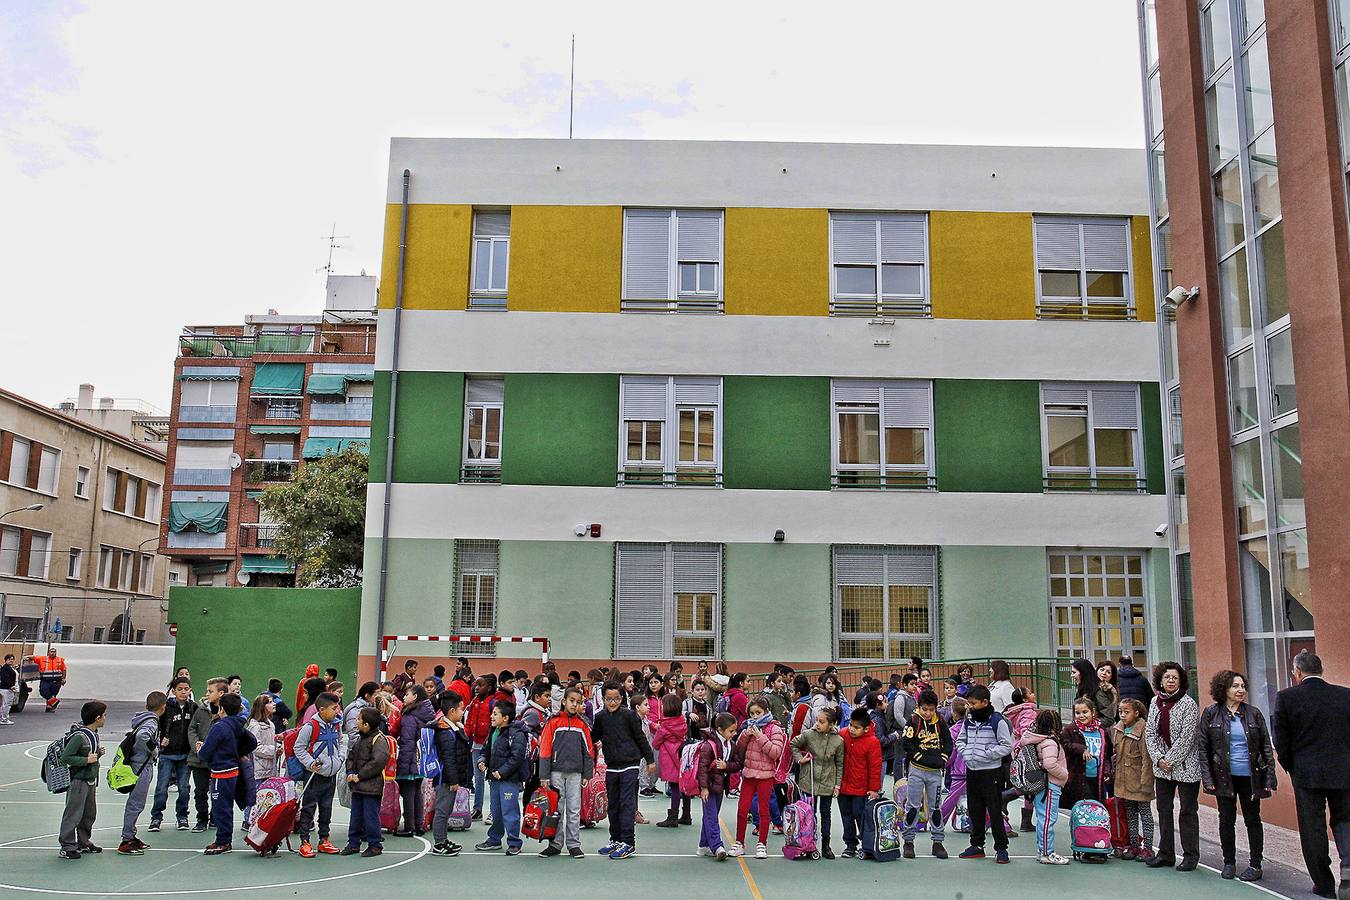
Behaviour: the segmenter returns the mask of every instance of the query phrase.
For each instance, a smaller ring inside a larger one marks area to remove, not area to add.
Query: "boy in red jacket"
[[[865,853],[858,848],[867,801],[878,798],[882,785],[882,766],[881,745],[873,730],[868,712],[860,708],[852,711],[848,726],[839,731],[845,748],[843,772],[838,798],[844,829],[845,851],[840,855],[844,858],[853,858]]]

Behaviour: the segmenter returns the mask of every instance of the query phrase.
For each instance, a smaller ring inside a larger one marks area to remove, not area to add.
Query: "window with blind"
[[[30,529],[6,525],[0,528],[0,575],[46,579],[51,548],[51,534]]]
[[[475,211],[473,219],[471,292],[469,299],[469,309],[505,309],[507,304],[510,232],[510,211]]]
[[[929,490],[935,488],[931,381],[837,379],[832,382],[833,432],[833,486],[837,488],[864,489],[908,489]]]
[[[1131,297],[1130,240],[1128,220],[1122,219],[1036,216],[1034,220],[1034,237],[1037,272],[1037,316],[1043,319],[1089,319],[1132,320],[1136,318],[1136,310]]]
[[[620,380],[620,439],[618,484],[625,485],[690,486],[720,486],[722,479],[721,456],[721,378],[697,376],[622,376]]]
[[[455,570],[456,576],[455,619],[454,626],[456,633],[495,635],[499,553],[499,542],[494,540],[455,540]],[[463,648],[479,651],[492,646],[482,644],[463,644]]]
[[[831,278],[831,314],[845,316],[925,317],[931,314],[928,292],[928,218],[926,214],[832,212],[830,216]]]
[[[501,466],[504,383],[502,379],[484,378],[469,378],[465,385],[465,407],[461,481],[467,483],[499,483],[501,479]]]
[[[118,513],[158,523],[160,516],[161,486],[148,480],[113,467],[107,467],[105,472],[103,506],[104,510]],[[185,444],[179,444],[178,460],[182,464]]]
[[[1042,384],[1041,389],[1043,445],[1045,449],[1044,487],[1049,490],[1142,492],[1146,487],[1142,465],[1140,410],[1138,388],[1135,384]]]
[[[721,210],[681,209],[626,209],[624,213],[623,266],[621,310],[638,312],[717,313],[723,310],[722,290],[723,214]]]
[[[834,654],[836,660],[900,660],[915,656],[931,659],[937,649],[937,558],[935,548],[879,546],[835,546],[832,551],[834,595]]]
[[[57,449],[7,431],[0,431],[0,479],[14,486],[25,488],[52,496],[56,496],[61,452]]]
[[[722,548],[720,544],[616,544],[615,651],[617,659],[661,659],[674,658],[717,659],[720,655]]]

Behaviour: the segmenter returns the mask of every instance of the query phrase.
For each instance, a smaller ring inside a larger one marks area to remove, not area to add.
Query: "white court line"
[[[15,786],[39,781],[39,778],[36,777],[4,784],[0,784],[0,788],[7,788]]]
[[[203,848],[178,848],[148,847],[145,852],[152,853],[182,853],[203,855]],[[52,852],[60,850],[59,846],[20,846],[3,848],[8,851],[45,851]],[[386,850],[380,855],[415,855],[421,852],[416,850]],[[242,848],[231,852],[250,854],[254,852],[251,848],[245,852]],[[104,851],[117,856],[115,850],[109,849]]]

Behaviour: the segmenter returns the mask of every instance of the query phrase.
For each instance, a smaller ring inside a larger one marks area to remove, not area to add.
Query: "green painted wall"
[[[728,488],[828,490],[830,486],[830,382],[829,378],[798,377],[727,376],[723,382],[723,450],[724,484]]]
[[[407,371],[399,374],[399,394],[395,444],[394,481],[406,483],[453,483],[459,480],[463,428],[464,378],[463,373]],[[387,370],[375,373],[374,398],[372,412],[369,480],[374,483],[384,483],[391,375]]]
[[[453,539],[426,539],[394,538],[389,541],[389,551],[384,634],[448,634],[451,630],[453,594]],[[380,543],[379,537],[367,537],[365,544],[365,577],[362,590],[360,651],[364,656],[376,653]]]
[[[941,552],[941,606],[942,620],[941,653],[944,658],[1048,656],[1050,651],[1049,608],[1046,551],[1038,547],[987,547],[945,546]]]
[[[767,663],[794,660],[827,660],[832,654],[832,591],[830,583],[830,546],[822,544],[758,544],[738,543],[724,545],[723,658],[739,660],[761,660]]]
[[[348,685],[348,696],[354,695],[361,589],[232,588],[220,587],[175,587],[170,590],[168,621],[177,624],[175,666],[190,666],[195,688],[200,696],[209,677],[242,674],[245,693],[251,698],[264,691],[269,678],[281,678],[285,686],[283,695],[293,691],[307,664],[338,668],[339,679]]]
[[[619,376],[602,374],[506,374],[504,379],[503,484],[595,486],[615,486],[617,477]]]
[[[1147,487],[1148,492],[1154,494],[1165,494],[1165,472],[1163,438],[1163,427],[1159,384],[1155,382],[1140,383],[1142,430]]]
[[[613,653],[613,602],[614,554],[613,543],[579,539],[572,541],[503,541],[500,548],[498,633],[505,635],[547,635],[551,642],[551,654],[559,658],[610,658]]]
[[[1178,658],[1174,631],[1171,596],[1170,553],[1165,547],[1148,551],[1146,558],[1150,579],[1149,589],[1152,603],[1148,611],[1150,619],[1152,645],[1149,660],[1153,662]]]
[[[934,381],[935,438],[938,490],[945,491],[1041,493],[1042,485],[1039,384],[1033,381],[939,380]]]

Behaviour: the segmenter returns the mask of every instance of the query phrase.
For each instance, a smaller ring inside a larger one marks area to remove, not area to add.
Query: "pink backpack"
[[[785,784],[788,780],[793,760],[793,756],[787,738],[786,732],[779,726],[772,724],[773,732],[767,735],[772,742],[781,743],[781,752],[775,768],[774,778],[776,784]]]
[[[681,760],[679,778],[679,789],[684,797],[694,797],[700,794],[698,779],[698,753],[705,741],[686,743],[681,752]]]

